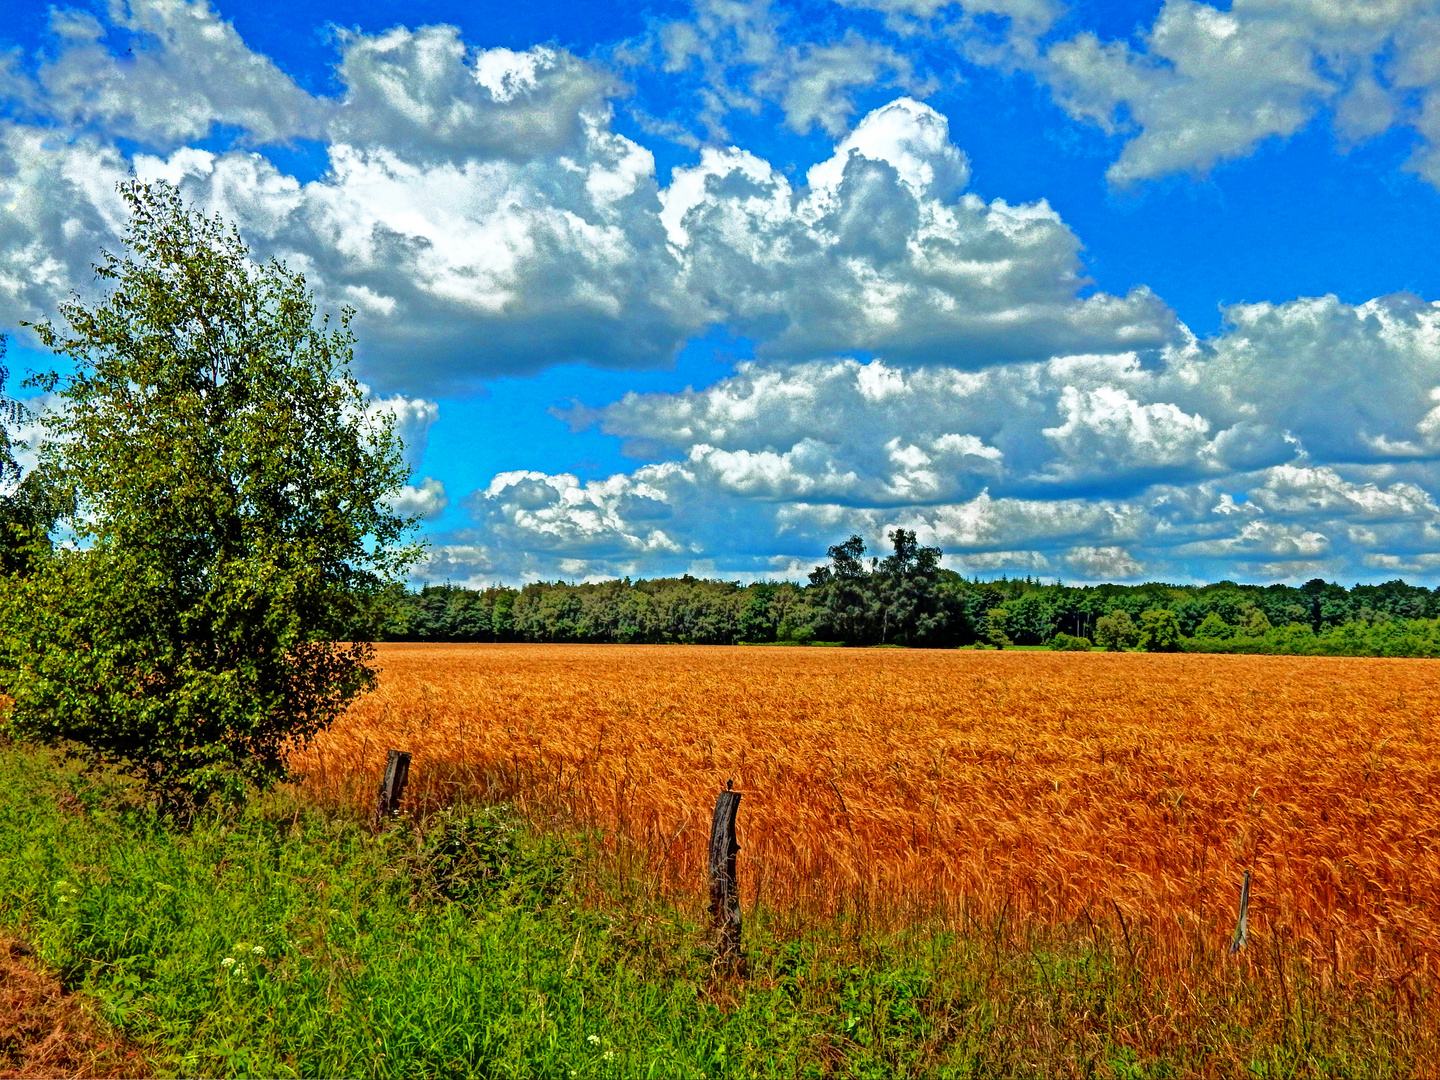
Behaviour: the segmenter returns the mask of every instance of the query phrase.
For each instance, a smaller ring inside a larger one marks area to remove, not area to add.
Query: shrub
[[[1208,613],[1196,628],[1194,637],[1199,639],[1216,640],[1224,640],[1233,636],[1235,630],[1225,620],[1213,611]]]
[[[988,610],[981,621],[980,627],[982,640],[994,645],[998,650],[1013,643],[1007,632],[1009,621],[1009,613],[1004,607],[996,607]]]
[[[421,826],[393,825],[382,840],[396,850],[395,862],[406,872],[417,900],[475,902],[502,891],[540,902],[554,898],[565,884],[573,857],[561,844],[549,839],[527,846],[520,843],[519,818],[506,806],[495,806],[464,810],[451,807],[440,811]]]
[[[1134,646],[1139,640],[1140,632],[1128,614],[1118,609],[1096,620],[1095,625],[1095,642],[1109,651],[1120,651]]]
[[[1091,651],[1092,643],[1089,639],[1082,636],[1074,636],[1058,631],[1049,642],[1049,648],[1054,651]]]
[[[1291,623],[1283,628],[1272,629],[1266,636],[1267,643],[1271,645],[1275,652],[1296,655],[1307,655],[1315,652],[1318,640],[1310,626],[1299,623]]]
[[[1263,611],[1252,606],[1244,615],[1236,631],[1237,635],[1256,638],[1264,637],[1273,627],[1270,621]]]

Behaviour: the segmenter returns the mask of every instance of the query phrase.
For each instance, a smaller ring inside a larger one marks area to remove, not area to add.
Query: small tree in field
[[[349,641],[366,591],[394,577],[417,553],[405,540],[414,522],[391,512],[389,499],[408,476],[389,418],[367,414],[363,394],[350,372],[349,313],[319,319],[304,279],[276,263],[253,265],[238,235],[219,220],[188,211],[173,188],[130,182],[121,187],[131,212],[124,255],[105,253],[95,271],[113,289],[94,307],[75,300],[60,307],[68,329],[37,325],[43,343],[73,361],[73,375],[49,378],[63,404],[49,415],[40,471],[69,512],[76,543],[37,550],[26,575],[4,579],[0,608],[0,687],[14,702],[3,726],[11,736],[81,745],[142,775],[173,807],[192,808],[220,789],[266,784],[283,775],[287,753],[326,727],[355,696],[373,684],[373,645]]]
[[[1010,613],[1004,607],[997,607],[988,610],[981,620],[980,629],[982,640],[994,645],[997,650],[1003,650],[1004,646],[1014,644],[1007,632],[1009,624]]]

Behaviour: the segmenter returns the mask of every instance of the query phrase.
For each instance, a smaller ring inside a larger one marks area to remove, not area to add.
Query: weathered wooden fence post
[[[376,832],[388,818],[398,810],[408,778],[411,757],[411,753],[391,749],[388,753],[387,761],[374,810],[371,817],[371,829]]]
[[[715,934],[718,960],[733,967],[739,962],[742,921],[736,872],[736,855],[740,849],[736,840],[735,825],[741,793],[733,791],[733,779],[718,796],[712,821],[708,855],[708,873],[712,924]]]
[[[1248,910],[1251,876],[1251,871],[1247,868],[1244,873],[1241,892],[1237,925],[1229,950],[1230,955],[1237,953],[1246,945],[1248,925]]]

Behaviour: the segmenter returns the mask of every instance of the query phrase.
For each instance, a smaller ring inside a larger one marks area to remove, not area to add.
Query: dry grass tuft
[[[0,1080],[72,1077],[134,1077],[150,1075],[148,1062],[134,1049],[106,1031],[87,1010],[81,999],[65,994],[57,981],[31,962],[30,951],[23,943],[0,937]]]
[[[1432,983],[1440,953],[1440,671],[1430,661],[1289,657],[630,646],[383,645],[381,686],[295,762],[319,798],[369,800],[388,746],[413,750],[411,806],[434,807],[460,795],[510,801],[534,820],[560,819],[603,830],[608,844],[666,890],[697,890],[714,793],[732,778],[740,791],[741,875],[745,902],[801,917],[856,913],[889,923],[939,919],[955,925],[1014,920],[1124,939],[1148,968],[1215,970],[1230,940],[1243,870],[1253,870],[1249,945],[1239,964],[1284,981],[1292,959],[1322,986],[1365,986],[1399,994]]]

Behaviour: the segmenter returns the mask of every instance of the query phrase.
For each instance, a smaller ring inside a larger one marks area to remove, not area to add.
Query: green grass
[[[105,1016],[148,1049],[160,1074],[238,1076],[604,1076],[1175,1075],[1200,1072],[1256,1075],[1415,1073],[1434,1060],[1433,1011],[1426,1002],[1406,1020],[1385,1000],[1351,1000],[1344,1010],[1307,1010],[1298,981],[1284,996],[1257,986],[1190,987],[1196,1011],[1187,1018],[1101,939],[1050,937],[997,924],[959,935],[938,932],[880,933],[854,921],[807,927],[786,926],[760,912],[746,922],[747,976],[717,976],[693,907],[661,900],[586,849],[585,838],[536,836],[497,808],[458,810],[372,838],[353,817],[305,806],[282,792],[183,832],[164,827],[122,783],[83,773],[46,753],[0,746],[0,926],[24,935],[67,986],[97,998]]]

